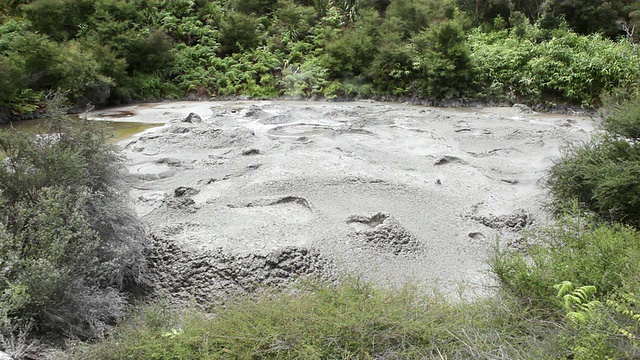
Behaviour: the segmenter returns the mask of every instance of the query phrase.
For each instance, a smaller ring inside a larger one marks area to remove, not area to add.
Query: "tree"
[[[386,19],[397,18],[401,20],[404,38],[407,39],[421,31],[426,29],[430,26],[442,21],[453,18],[455,10],[455,2],[446,0],[445,1],[423,0],[396,0],[391,2],[386,12]]]
[[[603,1],[579,0],[547,0],[542,4],[540,24],[545,28],[551,29],[558,27],[564,20],[576,33],[583,34],[601,33],[606,36],[613,38],[623,34],[622,28],[619,22],[624,22],[629,20],[629,13],[633,5],[631,2],[623,0]]]
[[[470,51],[462,25],[456,20],[449,20],[421,32],[411,39],[416,50],[414,66],[418,70],[422,96],[440,99],[456,97],[460,97],[473,88],[473,67],[470,56]]]

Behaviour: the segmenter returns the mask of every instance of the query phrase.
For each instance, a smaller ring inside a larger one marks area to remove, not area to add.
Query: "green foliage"
[[[378,46],[378,51],[367,70],[366,74],[370,79],[376,93],[389,94],[400,96],[409,94],[411,89],[411,83],[414,79],[413,58],[413,52],[410,45],[401,41],[401,36],[399,32],[394,31],[394,26],[395,20],[387,21],[381,35],[381,39]]]
[[[602,110],[603,120],[602,124],[604,129],[614,137],[621,138],[628,140],[634,145],[640,140],[640,94],[637,93],[633,94],[628,94],[624,95],[620,98],[605,98],[604,108]],[[638,90],[633,88],[632,93]]]
[[[573,0],[569,1],[555,0],[547,0],[542,7],[542,12],[540,22],[543,27],[550,28],[557,28],[561,23],[566,21],[573,30],[580,34],[586,34],[601,33],[606,36],[612,38],[622,35],[622,29],[619,25],[619,22],[628,20],[630,9],[628,1],[607,1],[595,2],[587,0]]]
[[[640,226],[640,219],[639,200],[637,196],[640,186],[638,179],[640,175],[639,149],[636,144],[631,144],[623,139],[617,139],[606,135],[592,139],[588,142],[574,145],[565,149],[562,157],[552,166],[548,182],[549,187],[555,200],[560,203],[576,199],[581,206],[595,213],[605,221],[621,221],[636,227]]]
[[[335,39],[326,44],[326,55],[323,60],[323,66],[330,70],[331,77],[338,78],[349,78],[363,74],[369,66],[377,51],[376,40],[378,33],[378,27],[381,21],[377,12],[366,10],[360,16],[359,21],[355,24],[353,28],[345,28],[342,33]]]
[[[362,282],[349,279],[338,285],[321,285],[307,284],[293,292],[276,293],[269,291],[252,299],[243,298],[233,299],[224,306],[217,306],[212,309],[213,314],[206,314],[197,309],[174,312],[155,306],[143,310],[116,331],[113,337],[95,346],[76,347],[68,357],[78,359],[193,359],[244,358],[289,359],[326,358],[363,359],[382,357],[389,358],[443,358],[458,359],[481,358],[557,358],[559,352],[548,345],[546,337],[552,338],[554,329],[549,323],[533,319],[528,311],[508,300],[501,302],[485,300],[472,303],[447,301],[444,297],[423,295],[418,289],[409,285],[394,289],[379,289]]]
[[[602,295],[608,296],[622,290],[632,291],[640,286],[640,246],[639,235],[636,230],[620,225],[597,225],[588,219],[571,214],[560,219],[557,223],[527,236],[529,245],[526,254],[513,250],[505,249],[498,251],[491,261],[492,269],[506,289],[520,298],[536,307],[552,313],[563,307],[556,297],[552,286],[567,280],[577,286],[595,286]]]
[[[67,91],[71,102],[78,106],[180,97],[236,96],[269,97],[283,95],[306,96],[409,96],[435,99],[456,98],[509,101],[536,104],[544,102],[569,102],[589,107],[599,106],[599,94],[617,88],[634,87],[640,78],[639,56],[630,42],[613,42],[601,36],[581,36],[552,21],[536,22],[544,12],[544,19],[555,19],[571,13],[595,14],[610,8],[626,25],[628,39],[634,41],[631,31],[638,6],[617,1],[587,6],[581,3],[533,0],[360,0],[255,0],[247,1],[225,0],[206,1],[198,0],[97,0],[35,0],[1,2],[0,6],[9,10],[0,21],[0,68],[8,76],[0,81],[0,112],[4,119],[25,115],[42,107],[42,93],[58,89]],[[467,36],[472,17],[482,26]],[[603,23],[614,26],[610,16]],[[586,25],[600,21],[581,21]]]
[[[68,40],[76,38],[82,25],[86,25],[88,18],[94,11],[94,1],[88,0],[36,0],[23,7],[28,21],[30,21],[35,31],[50,36],[53,40],[58,41]]]
[[[260,29],[261,25],[256,16],[251,14],[245,14],[237,12],[231,12],[225,15],[220,24],[220,40],[221,45],[220,52],[221,57],[245,51],[251,51],[263,42]]]
[[[13,131],[0,133],[0,148],[6,157],[0,170],[0,214],[3,219],[0,230],[0,302],[3,309],[0,330],[4,334],[32,322],[35,330],[60,332],[70,336],[91,337],[102,336],[110,323],[122,317],[125,298],[119,290],[145,283],[145,270],[143,251],[144,231],[126,205],[119,181],[119,157],[114,148],[106,142],[108,134],[94,123],[85,120],[74,122],[62,115],[60,107],[61,98],[57,97],[52,100],[48,113],[51,117],[46,131],[36,135],[30,135]]]
[[[640,190],[640,148],[638,141],[640,134],[640,110],[637,104],[637,97],[618,104],[614,104],[606,111],[603,123],[606,133],[596,136],[589,141],[572,145],[564,149],[562,156],[550,169],[548,184],[556,203],[565,203],[575,199],[584,208],[593,212],[606,221],[619,221],[636,227],[640,227],[640,200],[637,195]]]
[[[426,97],[433,97],[439,99],[457,97],[463,97],[473,86],[474,69],[471,61],[470,50],[465,41],[465,34],[460,21],[450,20],[432,27],[418,34],[412,39],[416,53],[416,60],[413,65],[419,72],[419,79],[421,83],[421,96]]]
[[[494,23],[494,19],[498,18],[504,20],[509,19],[511,12],[515,7],[513,2],[519,2],[521,1],[501,0],[457,0],[458,5],[473,17],[475,23],[479,24],[483,23],[490,24]]]
[[[574,284],[569,281],[563,281],[562,283],[554,285],[554,288],[558,291],[556,296],[561,298],[566,314],[566,318],[572,322],[577,323],[585,323],[602,304],[602,303],[594,299],[594,296],[597,290],[595,286],[587,285],[576,288]]]
[[[281,35],[282,36],[291,41],[298,41],[306,37],[314,24],[316,15],[315,10],[311,7],[298,5],[291,0],[280,0],[274,18]]]
[[[612,295],[605,301],[601,301],[596,298],[596,287],[592,286],[577,287],[569,281],[564,281],[554,287],[559,290],[557,296],[562,298],[566,313],[566,318],[569,322],[567,329],[561,336],[562,341],[566,344],[572,358],[581,359],[632,358],[637,355],[640,339],[637,335],[640,328],[640,315],[636,314],[635,308],[638,302],[638,298],[634,294],[620,293]]]
[[[541,42],[542,34],[537,27],[525,24],[510,31],[504,30],[492,33],[473,32],[470,37],[471,56],[477,68],[478,80],[482,87],[490,90],[487,95],[494,97],[501,95],[512,101],[539,102],[547,98],[560,98],[589,107],[597,106],[601,94],[618,86],[623,87],[633,86],[640,77],[640,58],[629,43],[623,40],[616,42],[597,36],[582,36],[566,31],[555,31],[549,40]]]
[[[322,66],[316,58],[309,58],[303,64],[286,66],[282,71],[283,75],[280,83],[280,87],[285,95],[295,97],[316,97],[320,95],[324,95],[329,98],[336,96],[338,91],[327,89],[327,93],[323,94],[323,90],[328,84],[327,76],[328,70]]]
[[[394,19],[399,20],[403,37],[403,39],[407,39],[431,26],[448,19],[452,19],[455,9],[455,5],[453,1],[427,0],[413,0],[401,1],[391,1],[389,6],[386,11],[386,15],[387,19]]]

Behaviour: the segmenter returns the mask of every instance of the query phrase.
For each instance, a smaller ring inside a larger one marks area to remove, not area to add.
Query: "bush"
[[[451,19],[455,9],[455,5],[453,1],[447,0],[407,0],[403,1],[391,1],[386,11],[386,18],[400,20],[403,39],[407,39],[420,32],[447,19]]]
[[[473,89],[474,68],[470,56],[470,49],[466,42],[466,37],[461,23],[457,20],[450,20],[429,28],[414,36],[412,40],[415,46],[417,60],[414,64],[419,75],[419,81],[421,85],[421,93],[423,97],[439,99],[457,97],[462,97]]]
[[[46,131],[33,135],[13,131],[0,133],[0,149],[6,157],[0,169],[0,214],[2,218],[0,234],[0,302],[3,310],[0,331],[4,333],[31,323],[38,332],[52,331],[56,333],[87,338],[104,335],[107,325],[122,317],[126,296],[121,291],[125,289],[133,290],[146,282],[146,267],[143,251],[145,239],[144,230],[125,202],[118,174],[120,159],[114,147],[107,142],[108,134],[104,128],[88,120],[72,121],[64,115],[59,107],[61,100],[58,95],[52,101],[48,110],[50,118]]]
[[[329,70],[332,77],[340,79],[354,77],[364,74],[375,56],[378,50],[376,43],[378,34],[378,27],[381,21],[378,13],[372,10],[364,10],[353,28],[345,28],[339,37],[330,41],[326,44],[326,55],[323,59],[323,66]]]
[[[263,40],[259,30],[261,26],[256,16],[251,14],[245,14],[237,12],[228,12],[219,25],[220,31],[220,35],[219,39],[220,45],[220,56],[227,56],[236,53],[252,50],[262,43]]]
[[[494,96],[505,96],[508,100],[534,103],[549,99],[561,99],[588,107],[598,106],[600,95],[617,87],[633,87],[640,79],[640,57],[627,40],[615,42],[598,35],[582,36],[563,30],[556,30],[550,34],[550,39],[543,40],[542,31],[534,25],[525,26],[508,30],[504,30],[491,33],[473,32],[469,38],[472,60],[477,69],[477,81],[485,90],[485,95]]]
[[[551,168],[547,184],[555,201],[560,204],[575,200],[584,208],[597,214],[604,221],[619,221],[636,227],[640,227],[640,170],[640,111],[637,97],[612,107],[606,111],[603,123],[606,133],[596,136],[589,141],[572,145],[564,149],[561,157]]]
[[[411,87],[411,83],[414,78],[413,73],[413,54],[410,45],[401,40],[401,35],[398,30],[399,26],[397,20],[389,20],[385,22],[378,47],[378,51],[371,64],[366,72],[367,77],[370,78],[375,91],[381,94],[389,94],[397,96],[408,95]]]
[[[533,307],[557,316],[562,309],[562,301],[556,297],[554,286],[566,280],[578,286],[596,286],[600,295],[609,296],[623,291],[631,292],[636,290],[640,285],[640,235],[635,229],[621,225],[599,225],[591,219],[579,216],[574,212],[563,217],[555,224],[527,236],[528,249],[525,254],[516,250],[505,249],[497,252],[491,263],[492,270],[497,276],[505,289]]]

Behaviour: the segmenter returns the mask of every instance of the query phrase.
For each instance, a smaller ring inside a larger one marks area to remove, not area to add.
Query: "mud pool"
[[[357,273],[365,279],[385,285],[412,281],[428,287],[477,293],[487,292],[493,281],[487,274],[486,259],[497,239],[505,246],[518,246],[521,230],[547,221],[542,206],[546,199],[541,179],[565,142],[587,138],[595,123],[588,117],[540,114],[523,107],[450,109],[367,101],[342,103],[274,101],[243,101],[239,102],[172,102],[140,105],[97,111],[89,117],[119,121],[166,124],[120,142],[129,159],[127,175],[136,210],[147,224],[155,246],[150,258],[160,288],[175,299],[208,301],[236,291],[247,292],[264,285],[283,285],[304,274],[332,279],[344,273]]]

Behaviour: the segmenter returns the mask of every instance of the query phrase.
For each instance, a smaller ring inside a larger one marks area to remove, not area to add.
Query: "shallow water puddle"
[[[150,123],[128,122],[116,121],[118,122],[105,121],[107,125],[108,130],[113,132],[114,136],[111,141],[116,142],[120,141],[155,127],[163,126],[165,124],[157,123]],[[12,123],[0,124],[0,130],[9,130],[13,128],[17,130],[32,133],[38,132],[46,123],[47,119],[36,119],[32,120],[25,120]],[[77,119],[77,116],[72,118]]]

